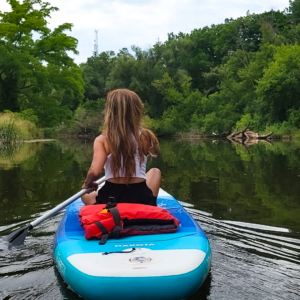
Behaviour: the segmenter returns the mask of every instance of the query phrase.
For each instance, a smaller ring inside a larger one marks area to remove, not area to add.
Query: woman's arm
[[[82,187],[84,189],[88,188],[92,188],[93,190],[97,190],[98,186],[95,182],[99,177],[101,173],[107,158],[107,153],[105,147],[105,136],[101,135],[95,139],[94,143],[93,152],[94,152],[92,161],[91,166],[88,172],[84,183]]]
[[[143,129],[141,133],[140,137],[142,144],[142,148],[145,155],[151,154],[150,155],[153,157],[157,157],[159,150],[159,144],[158,140],[151,130],[145,129]]]

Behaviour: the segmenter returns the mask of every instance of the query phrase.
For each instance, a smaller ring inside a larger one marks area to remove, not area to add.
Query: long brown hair
[[[108,93],[106,103],[103,134],[105,134],[111,153],[111,159],[110,166],[113,174],[116,178],[120,169],[129,179],[134,176],[136,164],[135,159],[135,155],[139,155],[140,163],[144,162],[144,155],[148,154],[155,156],[158,154],[159,144],[155,135],[148,129],[142,128],[141,123],[144,109],[142,101],[137,94],[132,91],[125,89],[117,89]]]

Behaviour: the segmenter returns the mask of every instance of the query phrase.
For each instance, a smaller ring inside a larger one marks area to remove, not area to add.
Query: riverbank
[[[230,134],[231,133],[227,133],[217,134],[216,133],[210,134],[205,134],[198,132],[190,131],[192,132],[179,132],[172,136],[175,138],[191,140],[212,139],[226,139]],[[273,134],[267,139],[272,140],[300,140],[300,130],[298,129],[293,128],[293,129],[288,130],[288,132],[277,131],[273,131]],[[259,134],[262,136],[266,134],[266,132],[271,132],[271,130],[266,130],[263,132]]]

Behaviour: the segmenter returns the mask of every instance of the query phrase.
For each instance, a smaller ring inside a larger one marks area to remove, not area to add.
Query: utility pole
[[[95,34],[94,47],[93,56],[96,56],[94,57],[98,56],[98,30],[95,30]]]

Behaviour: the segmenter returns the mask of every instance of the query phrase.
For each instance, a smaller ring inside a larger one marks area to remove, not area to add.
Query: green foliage
[[[7,0],[11,7],[11,12],[0,13],[0,110],[10,110],[14,112],[21,112],[30,109],[37,118],[39,126],[54,126],[64,120],[70,119],[72,115],[71,110],[76,108],[83,97],[83,82],[80,69],[68,55],[68,51],[76,53],[77,40],[69,36],[64,32],[72,28],[71,24],[65,23],[52,30],[47,27],[47,20],[53,12],[59,10],[55,7],[51,7],[49,3],[41,0]]]
[[[287,112],[289,116],[288,119],[288,121],[289,125],[293,127],[300,128],[300,109],[289,109]]]
[[[100,53],[97,57],[90,57],[85,64],[80,65],[85,86],[85,101],[95,101],[100,98],[105,98],[107,92],[106,85],[110,71],[111,71],[115,53],[109,50],[108,52],[104,52]]]
[[[98,111],[100,112],[104,110],[105,106],[105,99],[101,98],[94,101],[90,100],[88,100],[82,104],[82,108],[86,109],[88,111],[93,112]]]
[[[282,122],[284,123],[275,123],[266,127],[265,132],[274,132],[274,139],[279,138],[283,136],[288,136],[292,135],[295,136],[299,135],[299,129],[294,128],[296,127],[291,127],[291,125],[286,121]]]
[[[298,64],[299,50],[297,43],[300,39],[300,24],[296,23],[299,1],[291,1],[289,9],[282,12],[273,10],[259,14],[251,14],[235,19],[226,19],[224,24],[214,25],[200,29],[196,29],[189,34],[178,34],[170,33],[166,42],[158,42],[146,51],[132,45],[133,55],[125,47],[116,55],[111,52],[100,53],[99,57],[88,59],[87,63],[80,66],[83,70],[86,90],[86,101],[94,101],[104,92],[117,88],[127,88],[136,91],[145,103],[145,109],[153,129],[158,135],[173,134],[179,132],[188,132],[192,129],[207,134],[229,132],[236,127],[244,127],[250,122],[251,129],[262,131],[272,124],[286,121],[291,126],[300,127],[299,106],[297,99],[299,92]]]
[[[241,130],[245,128],[245,127],[249,125],[252,129],[253,128],[252,126],[252,122],[253,122],[252,118],[250,114],[245,114],[247,115],[242,115],[241,119],[237,122],[235,128],[237,128]]]
[[[170,134],[187,130],[197,122],[197,116],[202,113],[202,107],[201,103],[202,97],[198,90],[193,90],[192,88],[191,79],[184,70],[178,70],[178,71],[173,81],[167,72],[164,74],[162,80],[154,80],[153,85],[163,96],[163,102],[166,108],[161,119],[161,125],[159,134]],[[194,118],[190,119],[193,114]]]
[[[67,124],[60,124],[55,131],[59,134],[78,135],[97,135],[101,132],[104,115],[103,111],[104,107],[104,99],[99,99],[96,101],[89,101],[84,103],[84,105],[80,106],[75,110],[73,119],[71,123]]]
[[[297,24],[300,23],[300,1],[298,0],[293,0],[295,1],[289,0],[289,12],[291,13],[292,17],[293,23]]]
[[[57,129],[53,127],[49,127],[47,128],[43,128],[42,130],[44,138],[55,138],[57,134],[56,130]]]
[[[38,118],[34,113],[33,109],[27,109],[19,113],[15,113],[18,114],[21,119],[29,121],[35,124],[36,124],[40,123],[38,122]]]
[[[300,105],[299,101],[294,101],[299,97],[300,89],[300,74],[299,70],[300,66],[300,46],[296,45],[283,45],[277,48],[277,51],[274,57],[274,61],[270,63],[268,69],[265,70],[263,77],[259,80],[256,92],[258,96],[257,102],[263,119],[271,123],[275,123],[287,121],[289,116],[289,112],[300,109]]]
[[[205,134],[229,132],[237,127],[242,127],[250,123],[252,130],[265,131],[266,127],[274,125],[278,130],[282,123],[296,129],[300,127],[300,105],[298,99],[300,91],[300,45],[300,0],[290,1],[288,8],[283,11],[270,11],[259,14],[251,14],[235,19],[226,19],[224,23],[193,30],[190,34],[180,33],[168,33],[168,39],[163,43],[159,41],[147,50],[143,50],[137,46],[132,46],[130,51],[125,47],[118,52],[108,51],[92,57],[78,67],[68,55],[68,51],[76,53],[77,40],[67,35],[66,31],[71,30],[72,24],[65,23],[52,30],[47,27],[47,18],[58,9],[41,0],[8,0],[13,11],[0,14],[0,110],[8,110],[19,113],[20,117],[45,128],[56,128],[57,132],[72,134],[92,133],[97,134],[102,121],[105,98],[109,91],[116,88],[125,88],[135,91],[145,103],[146,123],[160,136],[193,130]]]

